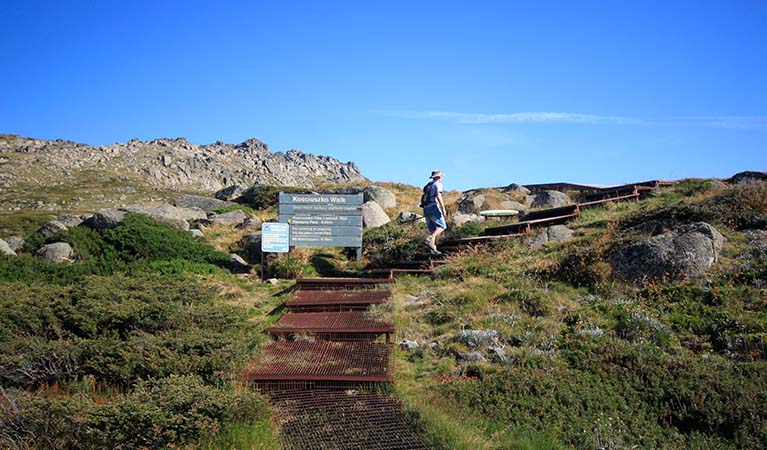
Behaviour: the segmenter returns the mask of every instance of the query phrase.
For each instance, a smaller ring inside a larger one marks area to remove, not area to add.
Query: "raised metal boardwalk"
[[[402,411],[402,406],[394,397],[378,394],[367,394],[350,391],[292,391],[274,392],[271,396],[275,413],[282,430],[282,443],[284,448],[294,450],[318,449],[325,450],[355,449],[364,450],[423,450],[427,448],[422,442],[416,431],[417,427]]]
[[[364,311],[357,311],[345,312],[337,311],[335,312],[321,312],[293,313],[285,315],[273,326],[265,330],[268,334],[281,336],[304,333],[309,333],[317,336],[322,339],[339,340],[374,340],[376,335],[389,335],[394,333],[394,326],[390,323],[369,318]]]

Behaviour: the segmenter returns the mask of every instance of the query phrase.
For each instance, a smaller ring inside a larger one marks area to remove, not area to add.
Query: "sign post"
[[[290,245],[305,247],[355,247],[357,251],[357,258],[361,259],[362,241],[362,212],[363,194],[350,195],[332,194],[291,194],[279,193],[279,222],[290,224]]]
[[[288,253],[289,259],[290,237],[290,225],[286,223],[262,223],[261,259],[261,278],[264,279],[264,253]],[[288,268],[290,266],[288,258]]]

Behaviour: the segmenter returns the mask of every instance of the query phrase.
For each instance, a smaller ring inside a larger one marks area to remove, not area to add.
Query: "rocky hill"
[[[138,191],[157,191],[212,192],[234,184],[245,186],[257,184],[270,184],[311,187],[318,183],[340,183],[366,180],[353,162],[343,163],[331,157],[314,155],[295,150],[284,152],[271,152],[268,145],[256,139],[249,139],[239,144],[227,144],[219,141],[206,145],[196,145],[183,138],[154,140],[146,142],[137,139],[105,146],[92,146],[58,139],[51,141],[4,134],[0,138],[0,209],[5,210],[36,206],[46,208],[53,201],[58,207],[75,205],[84,192],[107,190],[119,187],[125,195]],[[45,192],[46,198],[34,198],[37,192]]]

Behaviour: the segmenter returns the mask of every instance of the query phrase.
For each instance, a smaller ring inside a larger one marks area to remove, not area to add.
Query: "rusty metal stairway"
[[[379,393],[392,384],[393,348],[391,337],[394,331],[393,324],[370,317],[366,313],[369,306],[386,302],[392,294],[388,291],[376,288],[394,283],[393,278],[316,278],[297,280],[294,297],[286,303],[288,313],[266,330],[276,341],[263,347],[258,357],[243,369],[242,378],[253,383],[269,397],[280,425],[282,447],[288,449],[356,449],[415,450],[426,449],[416,427],[404,412],[398,399]]]

